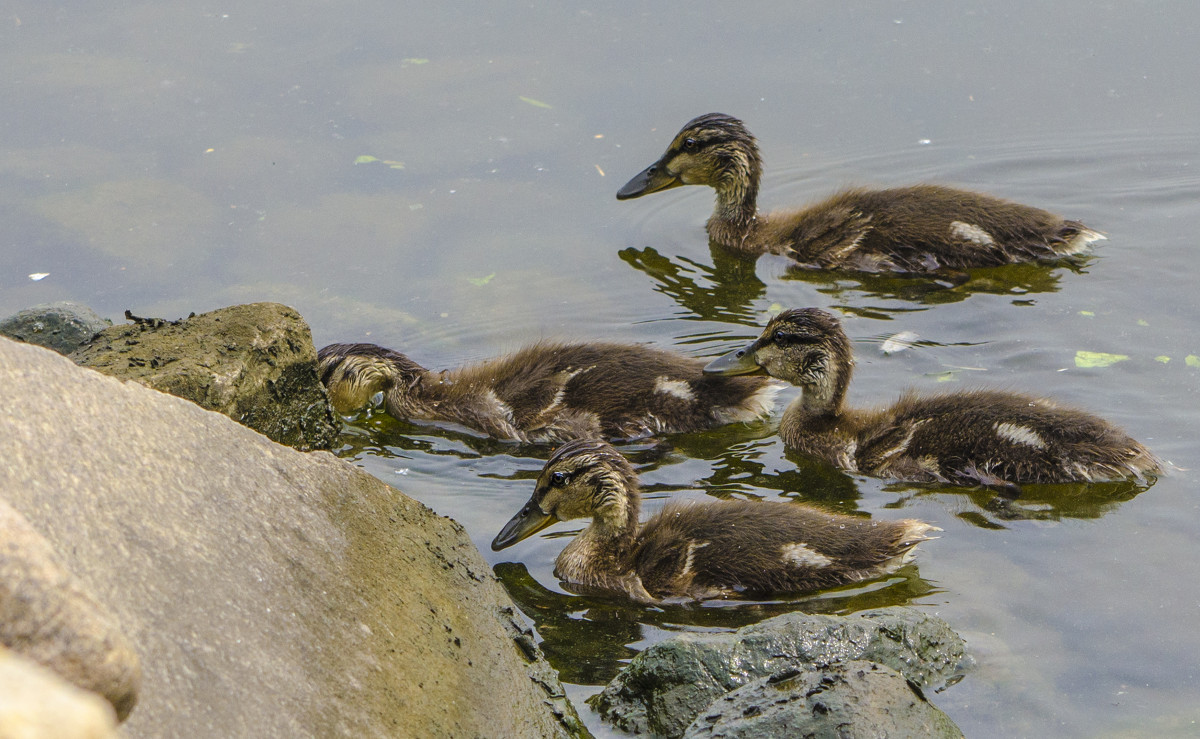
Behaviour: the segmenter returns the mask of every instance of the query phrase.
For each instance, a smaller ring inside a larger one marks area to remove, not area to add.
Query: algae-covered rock
[[[327,452],[300,453],[184,400],[75,366],[48,350],[0,339],[0,460],[0,492],[48,541],[63,563],[110,612],[139,649],[144,674],[137,707],[120,729],[129,737],[431,737],[570,736],[585,733],[553,673],[541,658],[515,609],[462,527]]]
[[[873,662],[856,661],[810,670],[789,670],[756,680],[720,698],[703,710],[684,734],[685,739],[774,739],[778,737],[804,737],[814,739],[875,739],[879,737],[921,737],[925,739],[959,739],[963,734],[949,717],[927,701],[922,692],[895,670]]]
[[[332,448],[341,428],[316,373],[316,353],[308,326],[295,310],[276,303],[259,303],[229,307],[177,321],[137,319],[135,323],[108,328],[70,356],[77,363],[123,379],[130,379],[226,415],[280,443],[302,450]]]
[[[45,347],[65,355],[71,353],[98,333],[112,325],[110,321],[103,318],[88,306],[70,301],[63,301],[55,303],[36,305],[0,320],[0,334],[23,342]]]
[[[116,721],[112,706],[96,694],[70,684],[51,671],[0,646],[0,737],[27,739],[117,739]]]
[[[864,659],[894,668],[908,680],[921,687],[939,687],[960,673],[968,663],[963,640],[942,620],[908,607],[889,607],[843,617],[794,613],[780,616],[728,633],[684,633],[653,645],[638,655],[602,692],[588,700],[600,715],[624,731],[678,737],[706,706],[729,691],[786,669],[809,669]]]
[[[70,683],[103,696],[111,703],[119,720],[126,718],[136,702],[141,676],[140,663],[131,643],[120,631],[109,613],[62,564],[48,542],[15,510],[4,500],[0,498],[0,643],[17,653],[55,672]]]

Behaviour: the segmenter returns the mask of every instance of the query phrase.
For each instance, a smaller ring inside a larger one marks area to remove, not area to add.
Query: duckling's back
[[[907,562],[915,545],[929,538],[930,525],[911,519],[896,521],[876,520],[832,514],[802,505],[777,502],[730,501],[711,504],[670,504],[643,526],[632,564],[646,590],[657,598],[689,597],[698,599],[727,596],[760,596],[775,593],[795,593],[858,581],[890,572]]]
[[[694,431],[736,421],[750,421],[769,414],[778,386],[765,377],[714,377],[702,374],[704,361],[645,346],[607,343],[573,344],[542,342],[470,370],[473,376],[491,379],[496,395],[512,408],[515,425],[534,433],[541,429],[560,438],[588,435],[577,429],[562,435],[553,430],[566,422],[589,421],[597,427],[593,432],[609,438],[636,438],[655,434]]]
[[[991,266],[1038,259],[1051,259],[1078,252],[1103,236],[1080,223],[1067,220],[1045,210],[970,191],[929,184],[883,190],[849,189],[791,216],[769,216],[758,237],[769,243],[782,244],[798,262],[822,268],[844,268],[871,271],[927,272],[941,268],[961,268]]]

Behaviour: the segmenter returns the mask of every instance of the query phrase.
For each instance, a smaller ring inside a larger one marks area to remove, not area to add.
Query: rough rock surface
[[[316,372],[316,353],[308,326],[295,310],[276,303],[256,303],[225,308],[173,322],[145,321],[108,328],[70,356],[77,363],[123,379],[131,379],[158,390],[187,399],[202,407],[220,412],[276,441],[301,450],[332,448],[341,429]]]
[[[54,673],[0,646],[0,737],[27,739],[114,739],[119,736],[115,729],[116,721],[112,706],[93,693],[71,685]]]
[[[88,593],[73,575],[64,568],[48,542],[34,530],[27,520],[4,500],[0,498],[0,643],[17,653],[49,669],[76,686],[100,694],[111,703],[119,720],[126,718],[136,702],[141,675],[138,657],[105,608]]]
[[[37,305],[0,320],[0,334],[20,341],[48,348],[62,354],[69,354],[88,341],[96,334],[111,326],[111,322],[101,317],[86,305],[68,301]]]
[[[643,650],[602,692],[588,700],[601,716],[626,732],[678,737],[709,704],[731,690],[787,669],[808,669],[859,660],[873,661],[895,669],[908,680],[923,688],[938,687],[962,672],[969,663],[964,642],[944,621],[911,608],[893,607],[861,612],[847,617],[790,613],[728,633],[684,633]]]
[[[543,662],[508,599],[460,526],[326,452],[299,453],[194,404],[78,367],[49,351],[0,339],[0,492],[49,541],[68,569],[113,613],[141,656],[144,675],[138,705],[121,730],[133,737],[254,736],[567,736],[582,730],[551,669]]]
[[[873,662],[851,661],[844,664],[813,670],[789,670],[756,680],[722,697],[702,711],[684,734],[685,739],[774,739],[778,737],[810,737],[814,739],[874,739],[878,737],[912,737],[958,739],[963,734],[949,717],[928,702],[920,691],[895,670]]]

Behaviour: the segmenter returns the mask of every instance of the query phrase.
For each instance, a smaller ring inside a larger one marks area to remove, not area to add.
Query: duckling
[[[1077,253],[1104,236],[1076,221],[1065,220],[1046,211],[983,194],[929,184],[879,190],[852,188],[793,213],[759,214],[756,203],[762,166],[756,141],[739,119],[716,112],[693,119],[679,132],[661,158],[621,187],[616,197],[621,201],[683,185],[709,185],[717,191],[716,207],[706,226],[711,241],[721,247],[754,256],[769,252],[792,257],[804,267],[879,272],[930,272],[943,268],[951,270],[1057,257]]]
[[[703,599],[764,596],[777,593],[796,593],[863,580],[893,571],[912,559],[914,547],[937,528],[918,520],[879,521],[827,513],[804,505],[778,502],[725,501],[708,504],[671,502],[659,513],[639,526],[640,492],[637,476],[629,462],[610,445],[594,439],[578,439],[560,446],[542,470],[530,500],[501,530],[490,546],[498,552],[561,520],[592,518],[591,524],[565,547],[556,560],[555,576],[582,591],[625,595],[637,602],[656,603],[668,598]]]
[[[1159,471],[1161,463],[1153,453],[1112,424],[1085,411],[1065,407],[1047,398],[993,390],[960,391],[923,397],[909,390],[891,407],[874,410],[846,409],[843,404],[853,369],[851,347],[838,319],[822,309],[788,309],[772,319],[755,342],[712,361],[704,371],[725,375],[763,372],[803,388],[801,394],[785,411],[778,429],[786,446],[852,472],[910,481],[1014,488],[1023,483],[1097,482],[1138,476]]]
[[[502,357],[453,370],[431,372],[400,353],[371,344],[332,344],[318,352],[318,370],[336,411],[345,414],[363,408],[376,393],[383,393],[386,410],[396,418],[453,422],[498,439],[525,442],[554,442],[584,436],[630,438],[706,429],[734,422],[748,422],[769,415],[781,385],[767,378],[726,378],[703,374],[703,360],[645,346],[613,343],[565,343],[541,342]]]

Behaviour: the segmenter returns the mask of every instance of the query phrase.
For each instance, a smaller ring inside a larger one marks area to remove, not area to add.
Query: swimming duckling
[[[383,393],[386,410],[396,418],[454,422],[499,439],[527,442],[551,442],[586,436],[629,438],[706,429],[734,422],[749,422],[769,414],[780,385],[767,378],[724,378],[703,374],[704,361],[647,346],[611,343],[576,344],[541,342],[502,357],[453,370],[433,372],[397,352],[371,344],[333,344],[318,352],[318,370],[336,411],[345,414],[363,408],[376,393]]]
[[[762,166],[756,141],[740,120],[717,112],[695,118],[684,126],[658,161],[631,179],[616,195],[620,201],[683,185],[709,185],[717,191],[716,207],[706,226],[710,240],[719,246],[755,256],[768,252],[789,256],[808,268],[868,271],[929,272],[942,268],[959,269],[1058,257],[1076,253],[1105,236],[1075,221],[1065,220],[1046,211],[978,193],[929,184],[879,190],[851,188],[796,212],[759,214],[756,205]]]
[[[591,517],[592,523],[565,547],[556,560],[555,576],[583,591],[623,594],[636,601],[654,603],[667,598],[706,599],[736,597],[760,597],[776,593],[796,593],[858,581],[892,572],[911,559],[913,548],[937,528],[916,520],[882,521],[827,513],[803,505],[779,502],[726,501],[712,504],[673,502],[639,526],[640,493],[637,475],[626,459],[607,443],[581,438],[561,446],[543,468],[531,498],[491,542],[496,552],[520,541],[558,521]]]
[[[1153,453],[1109,422],[1083,411],[1064,407],[1049,399],[1001,391],[963,391],[922,397],[910,390],[893,406],[879,410],[849,410],[842,406],[854,366],[850,344],[837,318],[822,309],[808,308],[786,310],[772,319],[755,342],[712,361],[704,371],[724,375],[763,372],[803,388],[800,396],[786,409],[779,426],[784,445],[852,472],[911,481],[1010,487],[1026,483],[1093,482],[1118,479],[1158,472],[1160,463]]]

